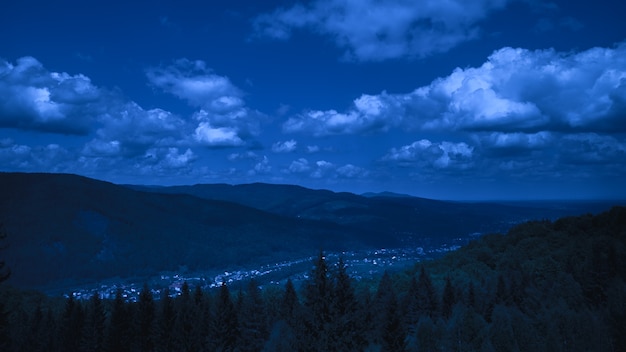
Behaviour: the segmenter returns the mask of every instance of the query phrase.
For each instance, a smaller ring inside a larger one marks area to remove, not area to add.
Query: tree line
[[[626,208],[617,207],[606,213],[566,218],[555,221],[535,221],[516,226],[506,235],[487,235],[436,261],[419,263],[412,269],[394,274],[386,273],[378,280],[358,282],[349,277],[348,268],[341,259],[331,264],[321,252],[316,258],[308,278],[297,286],[290,280],[282,287],[266,286],[262,288],[253,280],[237,290],[224,284],[217,290],[207,291],[184,284],[179,295],[172,297],[167,289],[157,298],[146,284],[136,302],[127,302],[120,291],[114,300],[103,300],[97,295],[86,301],[70,297],[60,301],[40,296],[27,297],[9,290],[2,295],[4,307],[0,314],[0,351],[371,351],[626,351]]]

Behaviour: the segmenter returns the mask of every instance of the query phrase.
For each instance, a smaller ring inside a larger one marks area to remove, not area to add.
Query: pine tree
[[[212,350],[221,351],[234,351],[238,346],[240,333],[237,312],[227,285],[222,282],[216,304],[215,317],[213,325],[213,332],[211,337],[210,346]]]
[[[305,283],[304,302],[304,333],[302,337],[304,345],[313,349],[328,350],[329,342],[329,335],[328,326],[331,320],[331,299],[332,285],[328,276],[328,268],[325,259],[324,253],[320,252],[312,270],[309,280]]]
[[[295,288],[290,278],[285,285],[285,290],[281,301],[280,310],[280,317],[293,327],[295,327],[296,320],[300,314],[301,307]]]
[[[265,308],[257,282],[253,278],[248,284],[246,293],[243,297],[240,313],[240,318],[241,336],[240,345],[242,351],[258,351],[262,349],[266,340],[269,335],[265,317],[266,317]]]
[[[84,313],[81,304],[74,298],[74,294],[72,292],[66,301],[61,320],[61,348],[63,351],[70,352],[80,351],[80,343],[82,339],[82,332],[84,321]]]
[[[0,261],[0,283],[7,280],[10,277],[11,273],[10,269],[7,267],[5,262],[1,260]],[[0,249],[5,249],[5,246],[3,242],[6,238],[7,237],[7,233],[5,232],[4,227],[2,223],[0,223]]]
[[[340,257],[338,264],[333,286],[331,306],[331,323],[330,330],[335,332],[331,335],[332,339],[332,348],[339,351],[358,350],[362,350],[365,345],[365,339],[362,333],[363,326],[360,326],[357,315],[358,305],[352,285],[351,280],[346,270],[346,265]]]
[[[89,301],[86,312],[86,317],[82,342],[82,350],[86,352],[99,352],[104,350],[106,321],[106,316],[103,304],[98,294],[94,294]]]
[[[382,332],[382,351],[396,352],[405,350],[406,346],[406,333],[395,293],[392,290],[385,307],[383,331]]]
[[[426,272],[423,265],[418,279],[417,286],[417,301],[418,309],[421,314],[425,314],[432,318],[436,317],[438,312],[437,295],[433,284],[430,277]]]
[[[141,352],[153,352],[155,345],[155,305],[153,296],[147,284],[144,284],[139,296],[137,308],[137,329],[138,335],[137,335],[139,350]]]
[[[453,308],[456,302],[454,291],[450,278],[446,277],[444,289],[442,297],[442,314],[445,319],[449,319],[452,313]]]
[[[121,289],[117,289],[111,310],[110,320],[108,332],[105,345],[105,350],[109,352],[125,352],[130,351],[131,347],[131,331],[130,333],[132,317],[130,315],[131,312],[127,304],[124,300],[123,294]]]
[[[159,342],[157,346],[157,350],[164,352],[174,351],[177,346],[175,338],[175,328],[177,317],[176,311],[172,297],[171,298],[169,288],[166,287],[161,294],[157,332]]]

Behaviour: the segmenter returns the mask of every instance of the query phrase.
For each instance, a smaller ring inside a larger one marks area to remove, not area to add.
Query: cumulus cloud
[[[282,142],[277,142],[272,145],[272,151],[276,153],[286,153],[293,152],[297,147],[297,143],[294,139]]]
[[[267,156],[263,156],[263,158],[257,162],[251,170],[249,170],[248,174],[251,175],[266,174],[270,172],[272,168],[268,159]]]
[[[215,74],[207,67],[205,62],[200,60],[193,61],[186,59],[178,59],[173,64],[165,67],[150,68],[145,72],[151,84],[186,101],[193,106],[213,110],[228,109],[243,105],[241,98],[243,94],[238,88],[233,85],[227,77],[220,76]]]
[[[247,107],[243,99],[243,92],[233,84],[227,77],[216,75],[209,69],[204,61],[198,60],[179,59],[169,66],[147,69],[146,74],[151,84],[162,90],[188,102],[192,106],[200,109],[192,116],[198,123],[194,135],[194,139],[205,146],[214,147],[240,146],[247,139],[260,133],[260,121],[264,118],[264,114]]]
[[[601,132],[626,130],[626,43],[622,43],[613,48],[594,48],[578,53],[562,53],[551,50],[529,50],[517,48],[503,48],[494,52],[481,67],[456,69],[447,77],[440,78],[407,94],[394,94],[364,95],[354,101],[353,106],[346,112],[312,110],[290,117],[283,125],[284,132],[303,132],[318,136],[337,134],[353,134],[387,130],[396,126],[409,130],[454,131],[518,132],[535,133],[540,131]]]
[[[288,166],[288,171],[291,173],[305,173],[310,171],[311,170],[311,166],[309,164],[308,160],[304,158],[299,158],[299,159],[292,161],[289,167]]]
[[[0,58],[0,127],[11,127],[30,130],[83,135],[88,133],[97,113],[101,107],[99,102],[101,98],[102,92],[92,84],[89,78],[81,74],[75,75],[47,71],[39,61],[32,57],[21,57],[14,64]]]
[[[2,165],[4,171],[26,171],[31,172],[35,171],[46,172],[66,172],[71,171],[71,167],[72,161],[76,159],[76,155],[60,145],[54,143],[43,145],[30,146],[17,143],[10,138],[0,139],[0,165]]]
[[[337,176],[341,178],[361,178],[366,177],[370,174],[369,173],[368,171],[360,167],[356,166],[352,164],[347,164],[337,168],[336,171]]]
[[[364,133],[387,130],[389,127],[397,125],[400,121],[401,115],[396,115],[397,105],[390,96],[383,92],[380,96],[364,95],[354,100],[352,109],[345,113],[340,113],[335,110],[329,110],[325,111],[313,110],[291,117],[283,124],[283,131],[287,133],[300,132],[305,131],[316,136],[321,136],[339,134],[345,134]]]
[[[411,144],[403,146],[399,148],[392,148],[382,159],[386,161],[390,161],[402,166],[412,166],[442,169],[452,168],[459,169],[464,169],[471,166],[473,153],[474,148],[463,142],[455,143],[446,141],[440,142],[432,142],[426,139],[422,139]]]
[[[379,61],[387,59],[403,57],[424,57],[436,53],[445,52],[464,42],[477,38],[480,32],[478,24],[492,12],[504,8],[510,0],[449,1],[427,0],[410,1],[396,0],[381,1],[375,0],[356,1],[344,0],[319,0],[306,4],[297,4],[289,8],[280,8],[271,13],[263,14],[255,19],[254,26],[256,35],[282,40],[286,40],[290,38],[294,29],[304,29],[333,38],[337,46],[345,50],[345,58],[363,61]]]
[[[236,129],[229,127],[213,127],[210,123],[205,121],[200,123],[196,129],[193,137],[200,144],[211,147],[229,147],[240,146],[244,144],[243,140],[239,137]]]

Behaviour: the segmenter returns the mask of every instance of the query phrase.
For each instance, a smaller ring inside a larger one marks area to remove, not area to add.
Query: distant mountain
[[[155,187],[137,186],[129,186],[134,189],[171,194],[187,194],[206,199],[234,202],[278,215],[331,222],[364,231],[373,231],[389,241],[410,245],[426,239],[445,239],[462,236],[472,233],[505,232],[513,225],[531,219],[555,219],[562,216],[607,210],[614,203],[544,202],[475,203],[440,201],[409,196],[399,197],[386,192],[370,197],[343,192],[337,193],[326,190],[314,190],[292,185],[254,183],[238,185],[218,184],[201,184],[190,186]]]
[[[382,192],[368,192],[361,194],[362,196],[370,198],[373,197],[391,197],[410,198],[414,196],[398,193],[386,191]]]
[[[0,219],[9,235],[8,248],[0,252],[13,272],[11,283],[18,286],[37,287],[62,281],[153,274],[161,270],[171,270],[183,265],[193,269],[201,269],[234,266],[267,261],[276,257],[289,258],[307,256],[322,248],[343,249],[370,246],[366,233],[326,222],[285,217],[229,202],[202,199],[188,195],[141,192],[109,183],[73,175],[0,173]]]
[[[473,203],[446,202],[412,197],[369,197],[286,185],[252,184],[234,186],[222,184],[168,187],[122,186],[74,175],[49,174],[0,173],[0,219],[9,235],[8,248],[0,251],[0,255],[12,269],[11,283],[18,286],[41,288],[121,276],[153,275],[163,270],[177,270],[181,265],[193,270],[226,269],[274,262],[313,255],[321,248],[332,251],[419,246],[442,242],[474,233],[505,231],[514,224],[530,219],[556,218],[565,214],[578,214],[589,208],[587,203],[573,206]]]

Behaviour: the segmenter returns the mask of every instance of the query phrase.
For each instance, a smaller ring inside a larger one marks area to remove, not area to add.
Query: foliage
[[[522,224],[505,235],[486,236],[439,260],[420,264],[410,271],[394,275],[384,274],[376,288],[355,291],[355,282],[348,276],[344,262],[329,263],[321,251],[300,293],[289,280],[284,289],[260,288],[254,281],[234,297],[225,283],[216,291],[192,290],[185,284],[180,295],[171,298],[166,290],[159,300],[155,300],[149,287],[144,286],[138,302],[126,302],[120,294],[112,301],[101,300],[97,296],[85,301],[70,296],[62,302],[41,295],[4,288],[0,293],[5,310],[0,317],[6,322],[2,331],[2,351],[89,351],[94,350],[115,351],[362,351],[621,351],[625,350],[626,286],[626,208],[615,208],[606,213]]]

